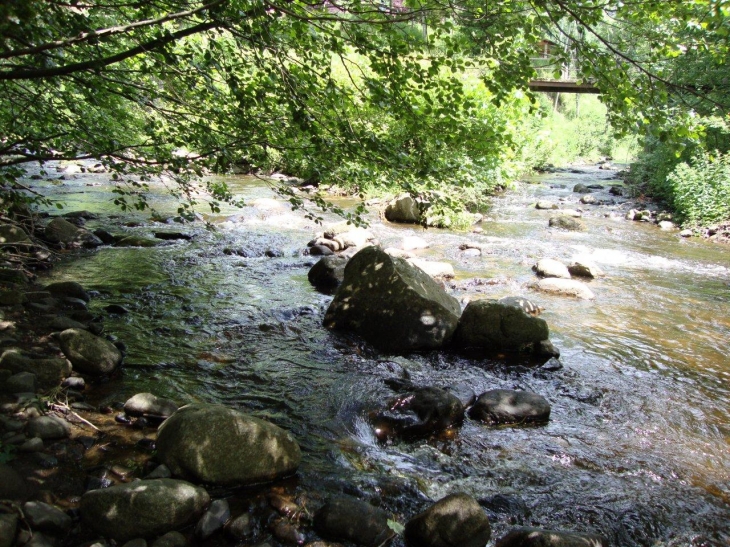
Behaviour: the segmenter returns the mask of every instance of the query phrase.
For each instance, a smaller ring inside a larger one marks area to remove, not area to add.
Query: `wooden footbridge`
[[[542,57],[531,58],[531,64],[535,68],[537,75],[535,79],[529,82],[528,86],[531,91],[548,93],[600,94],[600,90],[591,82],[581,81],[579,72],[574,63],[568,64],[558,64],[546,48]]]
[[[557,80],[537,79],[529,82],[528,87],[533,91],[547,93],[563,93],[586,94],[598,94],[602,92],[596,86],[591,83],[583,82],[576,80]]]

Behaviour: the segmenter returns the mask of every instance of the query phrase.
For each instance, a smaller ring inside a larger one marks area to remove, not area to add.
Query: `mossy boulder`
[[[301,455],[298,443],[289,433],[273,424],[221,405],[193,404],[181,408],[163,423],[158,432],[157,447],[159,459],[172,471],[173,475],[195,481],[221,485],[242,485],[266,482],[294,474],[299,466]]]

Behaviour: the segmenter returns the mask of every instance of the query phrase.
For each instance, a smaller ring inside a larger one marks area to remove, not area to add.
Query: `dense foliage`
[[[410,192],[457,189],[439,194],[446,200],[473,201],[528,164],[529,125],[521,122],[533,107],[525,85],[535,73],[532,60],[544,39],[550,38],[557,65],[571,63],[601,88],[613,127],[627,132],[650,128],[659,138],[675,130],[674,121],[685,120],[694,100],[722,104],[723,94],[711,95],[674,77],[672,58],[692,63],[694,53],[713,46],[710,62],[713,68],[725,49],[726,7],[713,0],[626,3],[619,0],[579,0],[421,1],[395,8],[364,0],[347,0],[312,4],[299,0],[11,0],[0,5],[0,178],[5,206],[33,195],[20,182],[16,168],[26,163],[97,156],[118,173],[120,205],[144,208],[144,185],[150,176],[165,172],[175,178],[184,214],[193,204],[203,170],[224,171],[235,165],[252,170],[281,169],[316,182],[326,182],[361,190],[393,183]],[[224,185],[207,185],[214,199],[233,199]]]

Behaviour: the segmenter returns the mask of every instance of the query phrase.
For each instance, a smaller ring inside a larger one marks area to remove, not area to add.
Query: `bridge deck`
[[[599,94],[600,90],[592,84],[588,83],[578,83],[574,81],[544,80],[534,80],[529,82],[528,86],[532,91],[541,92],[575,93],[590,94]]]

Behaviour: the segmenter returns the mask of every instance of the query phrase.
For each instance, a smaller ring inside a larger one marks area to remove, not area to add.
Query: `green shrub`
[[[722,221],[730,220],[730,154],[717,153],[713,155],[703,152],[697,154],[689,163],[685,162],[679,163],[667,177],[667,182],[672,194],[672,204],[683,223],[694,225],[705,225]]]

